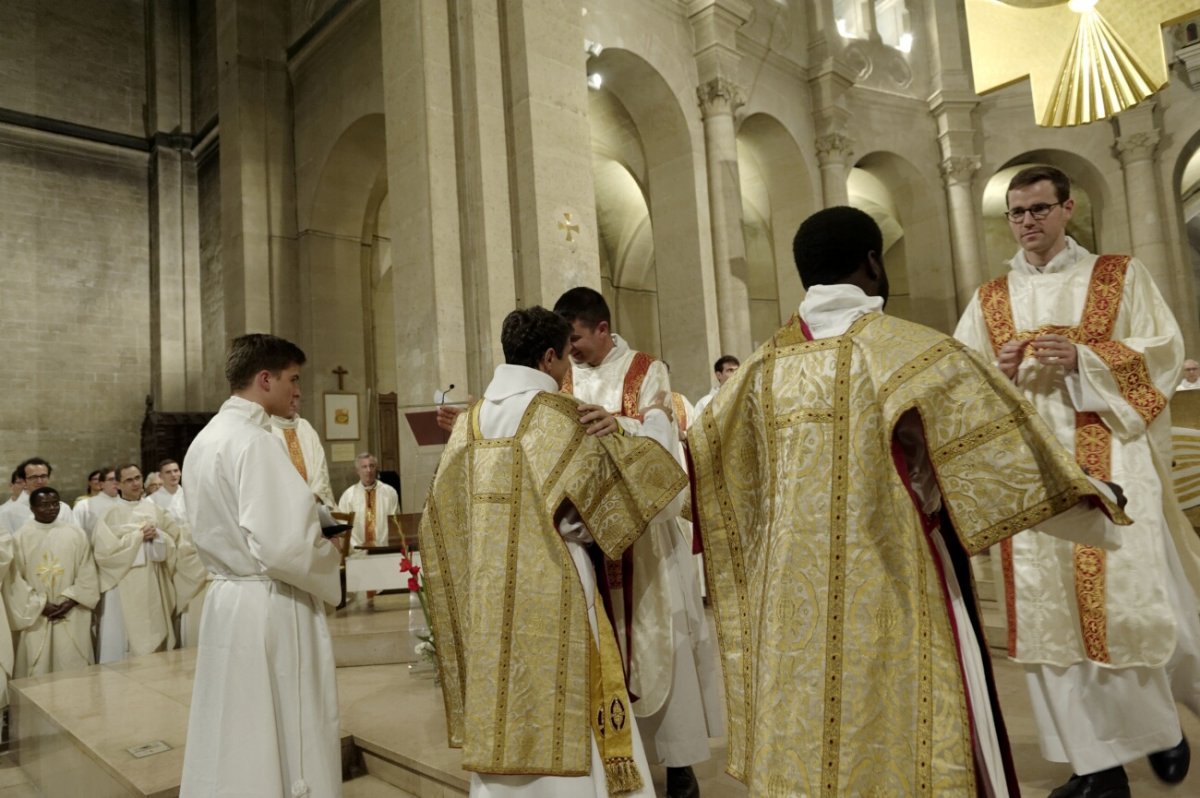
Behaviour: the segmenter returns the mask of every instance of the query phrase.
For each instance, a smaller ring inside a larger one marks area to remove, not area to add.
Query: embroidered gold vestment
[[[982,357],[932,329],[875,313],[863,317],[842,336],[808,341],[797,318],[779,331],[726,383],[689,433],[706,567],[723,659],[729,729],[728,773],[749,785],[751,795],[782,796],[900,795],[909,796],[975,795],[976,785],[967,701],[943,581],[920,515],[892,458],[893,430],[906,412],[918,412],[947,515],[962,549],[974,554],[1097,493],[1029,404]]]
[[[601,438],[586,435],[578,420],[578,401],[566,395],[541,393],[531,402],[513,438],[484,439],[477,429],[478,404],[465,422],[456,425],[441,459],[420,526],[421,548],[451,745],[462,748],[464,769],[495,774],[585,775],[590,772],[591,682],[589,659],[592,641],[585,598],[576,568],[555,524],[565,502],[573,505],[606,558],[617,559],[686,485],[686,476],[672,456],[651,439],[613,435]]]

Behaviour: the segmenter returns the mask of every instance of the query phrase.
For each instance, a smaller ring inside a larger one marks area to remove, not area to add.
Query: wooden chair
[[[347,603],[345,562],[348,555],[351,542],[352,529],[348,529],[329,538],[339,551],[341,556],[340,571],[341,601],[335,609],[343,609]],[[356,513],[332,512],[330,514],[335,521],[353,526]]]

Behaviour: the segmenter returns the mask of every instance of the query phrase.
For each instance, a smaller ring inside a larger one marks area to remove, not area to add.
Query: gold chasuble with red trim
[[[928,456],[942,495],[941,535],[948,545],[971,555],[1097,495],[1092,484],[1028,402],[979,354],[935,330],[874,312],[856,321],[843,336],[808,341],[798,317],[777,333],[727,381],[689,432],[697,512],[704,544],[706,572],[723,658],[729,741],[728,772],[759,796],[968,796],[977,792],[972,730],[956,630],[929,530],[938,523],[921,513],[893,456],[894,432],[903,416],[919,414]]]

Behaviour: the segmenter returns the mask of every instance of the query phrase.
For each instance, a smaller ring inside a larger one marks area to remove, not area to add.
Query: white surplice
[[[353,528],[351,532],[351,546],[365,546],[366,534],[366,489],[360,481],[355,483],[345,490],[339,500],[337,507],[341,513],[355,513]],[[399,512],[399,497],[394,488],[377,479],[373,491],[375,511],[374,545],[384,545],[388,538],[388,517]],[[356,552],[359,556],[366,553]],[[351,553],[356,554],[352,548]]]
[[[286,444],[286,434],[284,430],[291,429],[295,431],[305,466],[306,477],[311,493],[320,498],[321,502],[331,508],[336,506],[332,492],[325,449],[316,430],[308,421],[298,415],[291,419],[271,415],[272,433]]]
[[[24,524],[33,519],[33,515],[29,503],[29,491],[23,491],[16,499],[11,500],[0,508],[0,532],[6,531],[10,534],[15,534]],[[60,523],[77,523],[70,504],[65,501],[60,501],[60,509],[56,521]]]
[[[113,497],[103,492],[82,501],[73,508],[76,523],[85,533],[90,543],[97,521],[120,502],[119,497]]]
[[[558,392],[555,380],[544,372],[522,366],[503,364],[496,367],[494,378],[485,391],[479,419],[482,436],[489,439],[509,437],[515,434],[526,409],[539,392]],[[550,776],[509,776],[472,773],[470,791],[471,798],[609,798],[602,759],[594,737],[592,741],[591,775],[576,777]],[[593,638],[597,635],[595,600],[596,578],[586,547],[592,538],[572,508],[566,512],[558,527],[578,572],[586,600]],[[634,758],[643,778],[643,789],[629,794],[635,798],[652,798],[654,793],[644,747],[637,731],[637,719],[630,715]],[[669,423],[664,415],[657,413],[660,425]]]
[[[165,485],[148,497],[158,505],[164,511],[170,512],[174,501],[183,499],[184,489],[182,485],[178,486],[174,493],[170,493]]]
[[[635,578],[633,645],[629,678],[629,691],[639,698],[632,705],[650,761],[681,768],[710,758],[709,738],[723,735],[720,672],[715,642],[704,611],[697,570],[693,559],[691,527],[676,516],[657,519],[632,546]],[[583,402],[598,405],[615,414],[622,413],[625,376],[636,354],[620,336],[613,335],[614,347],[597,367],[572,362],[572,393]],[[665,429],[620,415],[618,421],[625,433],[653,438],[682,461],[682,450],[674,424]],[[666,365],[655,359],[642,382],[636,407],[646,407],[662,391],[668,404],[672,398]],[[624,651],[623,597],[616,590],[612,598],[617,616],[614,626]]]
[[[1108,365],[1087,346],[1078,345],[1078,370],[1071,374],[1028,357],[1021,362],[1015,383],[1069,451],[1075,451],[1075,412],[1097,412],[1112,432],[1111,479],[1124,489],[1134,526],[1115,528],[1120,548],[1106,555],[1106,631],[1110,664],[1088,660],[1078,622],[1073,544],[1032,529],[1012,538],[1017,640],[1016,660],[1025,664],[1043,755],[1051,761],[1070,762],[1077,773],[1089,773],[1119,765],[1177,744],[1181,735],[1174,701],[1200,710],[1200,631],[1193,585],[1200,584],[1200,558],[1195,534],[1175,503],[1170,480],[1170,416],[1166,409],[1148,425],[1123,396]],[[1021,251],[1012,259],[1008,281],[1013,317],[1017,331],[1052,325],[1079,325],[1096,257],[1068,237],[1066,249],[1041,268],[1030,265]],[[1138,260],[1130,260],[1113,338],[1143,356],[1149,377],[1167,398],[1178,383],[1184,351],[1179,327],[1145,267]],[[957,326],[955,337],[988,356],[995,356],[977,292]]]
[[[71,598],[78,604],[65,617],[52,622],[40,614],[21,634],[15,660],[15,676],[21,678],[89,666],[95,661],[91,637],[92,613],[100,598],[98,571],[86,535],[75,525],[58,523],[42,524],[35,520],[25,524],[14,538],[14,568],[18,569],[26,582],[45,602],[57,604]]]
[[[28,585],[14,561],[15,541],[13,536],[0,529],[0,591],[4,606],[0,608],[0,709],[8,706],[8,680],[13,677],[15,669],[14,643],[14,633],[27,628],[38,621],[46,600]]]
[[[175,641],[172,619],[175,607],[173,579],[179,530],[170,516],[147,496],[135,501],[120,500],[95,523],[92,543],[103,599],[99,632],[100,663],[172,649]],[[154,540],[145,541],[140,528],[149,522],[156,528]]]
[[[312,493],[292,465],[281,442],[271,434],[268,414],[256,403],[234,395],[191,444],[183,466],[189,481],[188,513],[192,539],[211,576],[204,607],[180,794],[182,798],[283,796],[319,798],[341,795],[341,764],[335,667],[324,607],[340,601],[339,552],[321,534]]]

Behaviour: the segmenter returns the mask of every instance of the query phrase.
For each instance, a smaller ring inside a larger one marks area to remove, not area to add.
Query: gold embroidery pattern
[[[824,733],[822,751],[822,793],[829,798],[839,795],[839,778],[841,718],[843,637],[845,604],[844,586],[846,559],[845,545],[848,495],[850,417],[850,373],[853,345],[852,335],[848,332],[842,339],[837,358],[835,382],[835,400],[829,529],[830,546],[827,600],[826,658],[824,700]]]
[[[1143,356],[1118,341],[1106,341],[1090,345],[1091,349],[1107,364],[1123,396],[1148,426],[1167,407],[1167,399],[1151,379]]]
[[[1027,422],[1031,408],[1027,405],[1022,405],[1004,418],[989,423],[942,447],[931,454],[930,459],[935,468],[943,465],[950,460],[960,456],[1015,430]]]
[[[1017,657],[1017,643],[1015,583],[1012,543],[1011,538],[1006,538],[1000,542],[1001,565],[1006,612],[1007,652],[1012,659]]]
[[[671,395],[676,424],[681,433],[686,433],[688,426],[688,422],[684,398],[680,393],[672,391]]]
[[[508,736],[505,732],[505,726],[508,715],[508,695],[513,647],[513,619],[516,603],[516,577],[520,528],[520,507],[515,496],[510,496],[509,520],[503,556],[505,562],[504,597],[501,628],[497,630],[500,637],[500,655],[495,682],[498,696],[495,703],[493,749],[493,765],[501,767],[505,759]],[[514,488],[521,484],[521,473],[522,459],[519,447],[510,447],[511,455],[511,472],[508,484]]]
[[[880,389],[878,395],[878,402],[883,403],[899,387],[952,352],[961,350],[962,345],[952,339],[946,339],[932,346],[917,358],[904,365],[891,376]]]
[[[307,482],[308,478],[306,467],[302,450],[298,439],[298,435],[295,429],[287,428],[283,428],[284,436],[290,460],[302,478]]]
[[[834,412],[812,408],[803,408],[798,410],[776,417],[774,423],[776,429],[808,423],[832,423],[834,419]]]
[[[639,401],[642,384],[655,358],[643,352],[638,351],[634,353],[629,367],[625,375],[623,387],[622,415],[631,418],[640,418],[640,412]]]
[[[1075,588],[1084,648],[1089,660],[1105,664],[1111,661],[1107,644],[1107,629],[1105,599],[1106,593],[1106,554],[1102,549],[1075,544],[1074,549]],[[1111,480],[1111,432],[1096,413],[1076,413],[1076,460],[1096,479]]]
[[[364,529],[364,546],[371,546],[375,544],[376,517],[376,491],[375,487],[364,488],[365,498]]]

